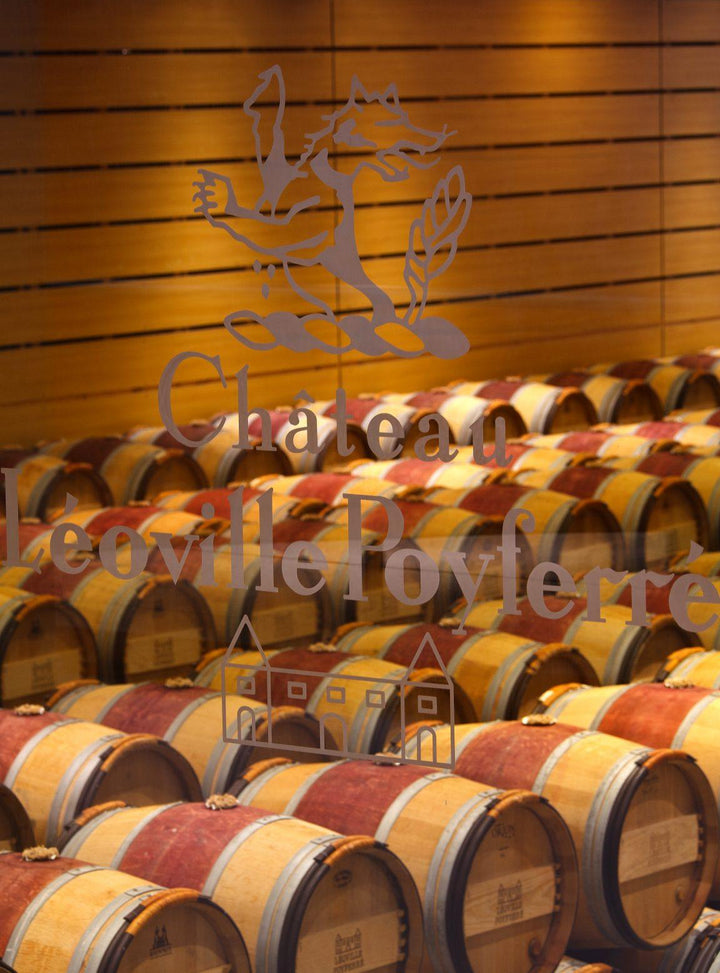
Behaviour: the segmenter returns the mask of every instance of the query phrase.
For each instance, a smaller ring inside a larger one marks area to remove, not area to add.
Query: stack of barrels
[[[720,969],[720,892],[720,489],[720,356],[709,351],[672,360],[646,360],[413,391],[374,391],[242,415],[225,413],[177,426],[2,449],[4,520],[0,546],[0,969],[69,973],[76,970],[208,973],[704,973]]]

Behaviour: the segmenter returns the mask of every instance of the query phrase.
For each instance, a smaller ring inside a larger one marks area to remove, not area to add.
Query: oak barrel
[[[363,440],[365,445],[360,455],[371,455],[367,438],[368,428],[377,428],[379,434],[375,445],[379,448],[377,458],[389,457],[397,454],[412,456],[415,443],[420,434],[417,423],[419,416],[418,410],[400,403],[386,403],[374,395],[346,397],[346,418],[348,433],[352,432],[356,440]],[[329,416],[335,421],[337,415],[335,399],[304,404],[319,416]],[[356,450],[352,458],[358,458]]]
[[[67,600],[83,615],[95,634],[98,649],[100,676],[108,680],[140,680],[151,675],[157,678],[187,674],[204,652],[217,643],[212,617],[203,597],[186,581],[173,582],[167,574],[158,576],[144,571],[131,578],[122,578],[109,573],[98,560],[90,559],[89,567],[77,574],[67,574],[52,563],[43,565],[39,574],[28,568],[7,568],[0,570],[0,585],[13,585],[37,594],[51,594]]]
[[[0,780],[14,791],[27,810],[38,838],[46,843],[56,843],[64,825],[92,803],[122,798],[144,804],[165,800],[198,800],[201,792],[197,777],[185,758],[165,742],[149,734],[127,734],[92,723],[73,720],[57,714],[44,712],[42,707],[25,706],[10,710],[0,710],[0,733],[4,742],[0,753]]]
[[[236,693],[275,706],[300,705],[320,722],[322,747],[332,749],[336,746],[345,754],[372,754],[381,751],[389,738],[396,734],[401,722],[409,723],[430,714],[449,720],[453,707],[458,719],[470,718],[471,710],[463,706],[463,696],[455,699],[452,680],[442,672],[440,660],[433,666],[401,666],[378,659],[342,653],[327,644],[301,649],[291,649],[261,653],[249,651],[233,655],[221,651],[209,654],[200,666],[196,679],[197,685]]]
[[[87,463],[100,474],[109,485],[115,504],[125,504],[134,500],[150,499],[156,494],[169,489],[198,489],[207,485],[205,474],[193,459],[178,450],[164,450],[149,444],[130,442],[119,436],[108,436],[71,440],[62,440],[40,445],[41,452],[63,458],[70,462]]]
[[[0,854],[9,851],[20,851],[35,844],[34,831],[29,816],[23,805],[11,789],[0,783]]]
[[[431,503],[458,507],[481,516],[495,516],[504,519],[511,510],[527,510],[533,515],[535,522],[534,530],[524,530],[535,561],[552,561],[561,565],[574,574],[589,563],[597,566],[618,568],[624,564],[625,546],[617,519],[604,502],[592,499],[578,499],[553,490],[536,489],[504,478],[499,481],[463,490],[437,488],[426,496]],[[519,517],[518,526],[523,530],[525,518]]]
[[[434,413],[440,416],[448,423],[451,433],[451,439],[455,444],[465,445],[473,442],[473,428],[479,428],[479,432],[474,436],[478,441],[481,431],[484,443],[495,442],[496,424],[501,418],[505,424],[505,437],[509,439],[523,434],[528,431],[522,417],[515,407],[503,399],[490,400],[471,395],[456,395],[444,390],[435,391],[396,394],[390,393],[381,396],[385,408],[391,403],[402,403],[415,409],[421,410],[421,414]]]
[[[46,848],[40,861],[33,858],[41,849],[30,849],[24,854],[0,855],[0,954],[20,973],[72,973],[79,969],[116,973],[130,973],[149,968],[155,973],[251,973],[250,959],[237,926],[225,911],[192,889],[180,888],[169,890],[126,873],[92,865],[70,858],[53,856]]]
[[[561,387],[579,387],[588,397],[595,407],[600,421],[617,422],[629,422],[661,418],[663,414],[662,405],[655,390],[647,383],[639,379],[627,380],[603,374],[595,375],[586,371],[577,370],[529,377],[535,380]]]
[[[673,439],[667,438],[655,440],[640,436],[610,432],[603,428],[594,429],[555,435],[526,435],[523,440],[531,445],[544,448],[559,449],[572,452],[588,453],[603,457],[640,456],[656,451],[673,448]]]
[[[672,556],[689,549],[693,542],[705,547],[709,538],[708,516],[701,497],[689,481],[676,477],[661,477],[635,471],[619,471],[600,466],[576,466],[557,472],[524,471],[513,474],[516,480],[526,486],[565,493],[578,498],[599,500],[606,504],[621,526],[625,540],[628,569],[638,570],[644,567],[659,569],[667,566]]]
[[[690,647],[683,649],[679,649],[669,655],[659,668],[656,677],[656,681],[663,682],[667,679],[686,681],[694,685],[714,690],[720,690],[720,652],[714,650],[708,651],[698,647]]]
[[[193,534],[202,536],[227,530],[229,524],[221,518],[206,518],[200,514],[194,514],[183,510],[169,509],[142,501],[125,506],[113,506],[101,508],[91,507],[61,515],[54,520],[55,525],[71,522],[83,528],[93,539],[101,539],[106,532],[113,530],[119,535],[117,543],[122,544],[124,538],[128,538],[128,531],[137,532],[149,546],[154,543],[152,533],[157,532],[178,536]]]
[[[702,424],[688,424],[671,420],[666,418],[658,421],[633,424],[614,425],[610,424],[604,426],[605,431],[618,435],[631,435],[662,442],[671,441],[679,443],[688,448],[699,447],[711,447],[716,448],[720,446],[720,429]]]
[[[408,870],[391,851],[367,836],[343,836],[303,821],[239,805],[227,797],[202,804],[179,804],[144,808],[118,807],[100,808],[81,817],[65,844],[64,852],[101,864],[109,864],[167,885],[187,884],[210,897],[234,918],[244,937],[255,973],[315,973],[338,970],[352,964],[375,973],[420,973],[423,946],[422,913],[417,890]]]
[[[299,748],[299,760],[304,756],[302,750],[310,751],[314,760],[319,748],[319,725],[311,716],[295,706],[276,707],[268,719],[267,706],[256,701],[227,693],[223,704],[223,694],[195,687],[190,680],[174,679],[163,684],[155,683],[108,685],[92,681],[64,684],[46,704],[54,711],[77,719],[88,720],[128,733],[151,733],[164,739],[187,759],[200,780],[204,797],[228,790],[250,764]]]
[[[630,457],[603,460],[604,464],[616,469],[629,469],[659,477],[680,477],[691,483],[703,501],[709,524],[709,542],[714,548],[720,544],[720,457],[702,457],[689,452],[662,451],[638,458]]]
[[[703,424],[720,427],[720,409],[716,408],[711,409],[689,410],[676,410],[668,415],[668,419],[684,423],[693,424]],[[720,371],[720,360],[717,363]]]
[[[626,379],[641,379],[651,385],[658,395],[665,414],[681,406],[702,408],[720,403],[720,382],[712,373],[692,368],[687,368],[650,359],[639,359],[620,363],[601,364],[591,367],[590,371],[596,374],[603,373]]]
[[[578,960],[565,956],[556,969],[555,973],[620,973],[616,968],[608,966],[604,963],[597,963],[591,962],[587,963],[583,960]]]
[[[342,444],[338,442],[338,428],[335,419],[320,415],[315,415],[315,424],[317,431],[317,444],[310,443],[314,451],[308,449],[309,439],[308,432],[314,428],[309,418],[301,413],[297,425],[290,421],[293,409],[278,408],[268,411],[272,443],[284,453],[294,474],[326,469],[347,463],[349,455],[341,455]],[[367,441],[363,430],[348,423],[346,430],[347,447],[353,459],[369,455]],[[262,437],[262,416],[250,414],[248,425],[248,434],[251,441]],[[237,413],[224,414],[226,421],[224,428],[236,436],[239,430],[239,418]]]
[[[110,503],[112,499],[110,488],[101,475],[87,463],[67,462],[60,459],[26,450],[7,448],[0,449],[0,467],[18,470],[17,489],[19,512],[23,517],[36,517],[47,521],[53,513],[64,508],[67,494],[73,496],[81,506],[102,506]]]
[[[572,841],[564,823],[552,806],[526,791],[505,791],[478,785],[449,773],[428,772],[428,768],[345,760],[326,765],[281,763],[265,768],[260,763],[248,773],[238,799],[244,804],[294,816],[343,833],[364,832],[383,842],[407,864],[417,884],[423,904],[426,945],[434,970],[446,973],[529,973],[533,970],[554,969],[570,935],[577,898],[577,867]]]
[[[696,922],[708,896],[718,858],[718,816],[714,796],[706,777],[687,752],[643,747],[598,731],[580,730],[540,715],[524,717],[523,721],[457,725],[454,731],[457,774],[500,787],[526,787],[548,799],[564,818],[572,834],[579,860],[580,878],[579,907],[570,942],[571,950],[623,945],[641,949],[665,947],[679,941]],[[439,759],[447,759],[451,747],[452,733],[447,725],[430,727]],[[406,754],[409,760],[416,756],[419,736],[415,727],[407,729]]]
[[[515,379],[480,382],[452,382],[448,389],[454,394],[478,396],[487,399],[499,399],[511,403],[518,411],[530,432],[550,433],[587,428],[598,421],[597,413],[587,394],[576,388],[560,388],[542,383]]]
[[[332,640],[339,651],[370,656],[409,666],[424,635],[430,634],[449,675],[471,702],[474,719],[483,721],[496,718],[513,719],[533,712],[537,698],[547,689],[567,681],[575,681],[597,686],[598,678],[593,668],[578,650],[560,643],[546,644],[507,634],[479,629],[466,630],[463,634],[454,634],[451,621],[433,625],[405,625],[389,626],[352,624],[339,628]],[[427,647],[418,660],[419,665],[430,666],[438,663]]]
[[[96,676],[98,669],[97,651],[94,634],[84,617],[67,601],[51,595],[38,595],[15,588],[0,585],[0,698],[2,705],[9,706],[22,702],[41,702],[59,683],[72,679]]]
[[[595,688],[575,685],[559,686],[547,691],[538,701],[538,710],[571,725],[604,732],[651,747],[681,749],[691,754],[707,777],[720,807],[720,749],[717,744],[720,727],[720,693],[687,684],[685,680],[670,679],[663,683],[639,683],[628,686],[606,686]],[[716,875],[711,897],[716,902],[720,897],[720,869]]]
[[[200,466],[210,486],[221,487],[235,480],[248,480],[254,477],[272,473],[282,474],[291,472],[291,465],[286,455],[280,450],[264,450],[257,448],[261,443],[260,439],[252,441],[249,449],[239,448],[236,444],[236,436],[224,429],[217,431],[217,425],[211,422],[198,421],[177,426],[180,432],[186,439],[197,441],[212,436],[208,442],[190,447],[174,438],[165,427],[138,427],[126,436],[130,441],[148,443],[165,449],[180,450],[190,456]]]
[[[347,470],[355,477],[385,479],[404,486],[427,487],[441,486],[456,487],[468,487],[480,485],[497,477],[497,470],[468,463],[446,463],[441,460],[426,461],[415,458],[383,461],[359,460],[348,465]]]
[[[625,606],[610,604],[602,607],[601,616],[603,622],[590,621],[587,617],[587,599],[578,596],[560,595],[546,595],[544,601],[548,611],[557,613],[565,610],[565,615],[551,619],[538,616],[527,597],[517,602],[518,615],[505,612],[507,606],[501,601],[479,603],[472,607],[465,620],[470,625],[518,635],[543,642],[561,642],[576,647],[592,665],[601,683],[605,685],[654,677],[658,667],[673,651],[699,641],[698,637],[681,629],[670,615],[652,615],[647,626],[632,624],[632,610]]]

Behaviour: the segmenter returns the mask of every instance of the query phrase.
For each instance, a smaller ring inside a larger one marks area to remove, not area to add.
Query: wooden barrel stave
[[[422,916],[418,895],[409,873],[394,854],[366,837],[344,836],[305,822],[223,802],[221,812],[195,803],[147,808],[117,807],[83,816],[65,844],[65,852],[99,863],[112,862],[149,880],[172,885],[183,883],[202,891],[230,913],[243,933],[254,969],[272,973],[314,973],[335,968],[336,935],[343,941],[360,930],[367,967],[378,973],[420,973],[422,946]],[[197,845],[202,833],[202,849]]]
[[[169,576],[142,572],[131,579],[119,578],[105,570],[99,561],[91,559],[90,565],[79,574],[65,574],[53,564],[43,565],[39,574],[28,568],[7,568],[0,570],[0,585],[10,584],[38,594],[51,594],[67,599],[84,617],[95,634],[98,648],[100,675],[107,680],[141,680],[151,675],[157,678],[188,674],[203,653],[216,644],[216,634],[208,606],[200,593],[184,580],[173,583]]]
[[[594,685],[599,682],[595,671],[579,652],[561,644],[547,645],[515,636],[474,628],[460,635],[452,634],[450,624],[436,625],[384,626],[349,625],[336,632],[332,640],[340,651],[370,655],[403,665],[410,664],[424,635],[430,634],[450,677],[470,701],[474,720],[513,719],[533,712],[537,698],[547,689],[566,681],[580,681]],[[417,663],[428,667],[434,661],[427,648]]]
[[[96,676],[98,668],[97,650],[93,632],[83,616],[68,601],[49,595],[37,595],[14,588],[0,586],[0,695],[3,705],[9,706],[25,702],[41,702],[61,682],[72,679]]]
[[[513,973],[555,965],[569,935],[576,892],[574,856],[566,829],[552,809],[520,791],[504,792],[470,783],[450,774],[428,773],[426,768],[347,761],[328,765],[279,765],[265,770],[261,764],[248,774],[246,786],[238,793],[242,803],[280,813],[292,813],[308,821],[345,832],[363,831],[384,842],[409,865],[423,900],[427,947],[436,970],[502,970]],[[525,895],[523,910],[514,910],[511,903],[502,913],[503,889],[518,884]]]
[[[563,610],[570,603],[570,609],[561,618],[545,619],[536,614],[528,598],[517,601],[518,615],[505,614],[502,601],[480,603],[472,607],[466,618],[467,624],[523,636],[537,641],[560,642],[577,647],[594,668],[601,684],[611,684],[654,677],[658,667],[673,651],[700,639],[686,632],[668,615],[651,617],[648,626],[632,625],[632,609],[619,605],[604,605],[601,612],[604,623],[587,620],[587,600],[579,596],[546,596],[545,601],[548,610],[555,612]]]
[[[122,504],[135,500],[149,499],[162,491],[170,489],[198,489],[207,485],[205,475],[192,458],[177,450],[164,450],[148,444],[130,442],[120,437],[108,436],[74,440],[60,440],[40,446],[41,452],[64,458],[71,462],[89,463],[103,478],[110,488],[115,503]]]
[[[616,946],[659,948],[678,942],[697,920],[709,892],[717,860],[718,820],[714,795],[703,773],[684,751],[654,750],[602,733],[560,724],[548,717],[535,716],[518,723],[493,723],[456,726],[453,735],[449,726],[432,727],[439,759],[447,756],[454,736],[457,773],[474,780],[488,780],[497,787],[524,786],[547,798],[563,816],[574,837],[580,865],[581,886],[580,903],[569,946],[574,950]],[[417,727],[408,729],[404,750],[410,759],[416,756],[418,745]],[[659,854],[653,837],[662,833],[670,839],[665,858]]]
[[[0,877],[7,891],[0,918],[0,950],[19,972],[41,970],[45,973],[65,973],[81,968],[106,970],[113,973],[133,973],[150,959],[154,971],[161,973],[189,969],[218,973],[250,973],[249,956],[236,925],[225,912],[190,889],[168,890],[130,875],[66,858],[27,861],[15,854],[0,858]]]
[[[196,775],[184,757],[164,742],[148,734],[128,735],[93,723],[71,720],[56,714],[44,713],[40,706],[23,716],[21,711],[0,710],[0,724],[4,746],[0,754],[0,780],[14,791],[27,810],[39,840],[51,843],[57,840],[65,824],[91,803],[123,797],[146,804],[153,799],[199,799],[200,789]]]
[[[127,733],[151,733],[163,738],[187,759],[200,780],[205,797],[227,791],[249,765],[285,753],[288,747],[308,749],[309,754],[298,753],[298,759],[315,757],[319,748],[319,725],[299,707],[277,707],[268,722],[266,706],[257,701],[228,693],[210,692],[193,686],[189,681],[171,681],[183,684],[170,686],[153,683],[118,685],[104,685],[94,682],[61,686],[48,703],[52,710],[77,719],[90,720]],[[249,718],[238,723],[237,713],[239,709]],[[240,742],[224,738],[226,729],[228,736],[236,737]]]

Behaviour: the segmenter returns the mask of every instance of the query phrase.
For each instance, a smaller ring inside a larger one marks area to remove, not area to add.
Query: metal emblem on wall
[[[286,158],[284,125],[286,102],[284,77],[277,64],[260,74],[261,82],[244,104],[244,112],[251,118],[256,155],[263,188],[256,202],[247,206],[227,175],[200,168],[200,180],[194,183],[196,211],[258,255],[253,268],[269,276],[261,291],[267,299],[276,273],[281,272],[291,289],[314,309],[302,317],[285,310],[262,315],[246,308],[229,314],[223,323],[235,339],[255,350],[268,350],[281,346],[294,351],[324,351],[339,355],[354,350],[372,357],[386,353],[408,358],[426,354],[454,360],[470,349],[466,336],[448,320],[428,312],[432,282],[449,268],[456,254],[458,239],[467,222],[472,202],[461,166],[454,166],[438,183],[411,224],[403,274],[409,305],[400,317],[389,294],[367,273],[357,248],[355,214],[355,182],[362,171],[370,170],[387,183],[409,180],[412,169],[428,169],[439,162],[438,152],[452,132],[425,130],[414,123],[400,103],[396,86],[391,83],[384,92],[369,92],[355,76],[345,105],[321,119],[327,124],[307,136],[305,150],[293,164]],[[358,295],[358,303],[370,304],[371,311],[338,316],[322,296],[303,287],[296,276],[300,268],[319,268]],[[333,230],[306,236],[302,217],[316,212],[328,190],[340,216]],[[315,321],[335,324],[345,337],[333,345],[307,330]],[[253,321],[267,328],[269,341],[253,341],[236,326]],[[407,333],[412,350],[399,346],[381,332]],[[257,240],[258,230],[264,238],[275,229],[278,241],[271,245]],[[361,159],[346,172],[342,165],[358,151]],[[309,194],[293,203],[298,188]]]

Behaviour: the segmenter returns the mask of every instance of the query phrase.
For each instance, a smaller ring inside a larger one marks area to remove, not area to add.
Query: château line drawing
[[[394,83],[381,92],[367,90],[355,75],[346,104],[321,118],[325,124],[307,136],[304,151],[294,163],[287,158],[285,144],[286,89],[282,70],[277,64],[259,74],[260,83],[242,106],[251,121],[256,158],[263,189],[253,204],[247,205],[229,177],[209,169],[198,169],[200,179],[194,183],[195,212],[255,253],[254,271],[269,274],[261,292],[266,299],[279,268],[291,289],[314,310],[300,317],[288,311],[274,311],[264,316],[246,308],[227,314],[223,323],[233,337],[254,350],[269,351],[279,346],[295,351],[323,350],[338,355],[354,350],[370,356],[388,353],[407,358],[427,353],[446,359],[458,358],[470,348],[466,336],[447,319],[428,313],[432,282],[449,268],[456,254],[459,237],[468,220],[473,197],[466,190],[463,169],[457,165],[441,178],[411,224],[403,274],[409,303],[401,317],[389,293],[369,275],[361,259],[356,238],[355,185],[359,174],[368,169],[387,183],[409,180],[412,169],[427,169],[439,163],[438,152],[453,132],[427,130],[414,123],[401,103]],[[360,307],[370,303],[369,315],[350,312],[339,318],[323,297],[304,288],[296,276],[299,268],[319,267],[357,296]],[[339,216],[332,233],[303,231],[304,217],[315,212],[328,191]],[[335,345],[315,335],[306,325],[329,321],[345,336]],[[243,322],[263,324],[271,341],[255,341],[242,331]],[[399,346],[387,337],[388,325],[415,338]],[[259,242],[256,231],[272,231],[277,243]],[[310,194],[294,202],[299,189]],[[347,172],[347,159],[359,159]]]
[[[316,754],[337,759],[349,758],[419,765],[453,771],[455,763],[455,713],[454,684],[429,633],[424,635],[414,657],[402,678],[368,677],[335,672],[331,674],[316,671],[272,666],[247,615],[242,619],[224,655],[221,668],[223,740],[245,746],[292,753]],[[318,747],[274,743],[272,730],[273,696],[273,676],[292,677],[288,684],[290,700],[300,706],[311,697],[306,680],[314,680],[327,675],[332,683],[322,690],[329,704],[344,702],[345,686],[365,684],[365,706],[370,709],[381,709],[387,700],[386,693],[399,689],[400,721],[398,753],[380,755],[359,751],[348,746],[351,734],[344,717],[338,712],[325,713],[320,720],[320,743]],[[404,691],[426,648],[430,648],[444,677],[442,683],[413,680],[412,686],[418,693],[417,710],[430,718],[437,715],[437,693],[446,694],[450,731],[450,759],[445,762],[438,761],[435,734],[432,726],[419,725],[412,737],[406,739],[408,728],[405,709],[406,695]],[[256,734],[256,713],[250,705],[230,708],[229,699],[238,695],[251,699],[257,694],[266,701],[267,733],[265,740],[258,740]],[[243,661],[243,651],[235,652],[245,630],[262,660],[255,665]],[[325,732],[328,722],[342,726],[342,741],[337,741]],[[429,740],[433,759],[423,759],[425,737]],[[417,740],[412,756],[408,752],[411,739]],[[263,692],[258,694],[258,682],[263,679]],[[249,724],[249,733],[244,735],[243,724]]]

